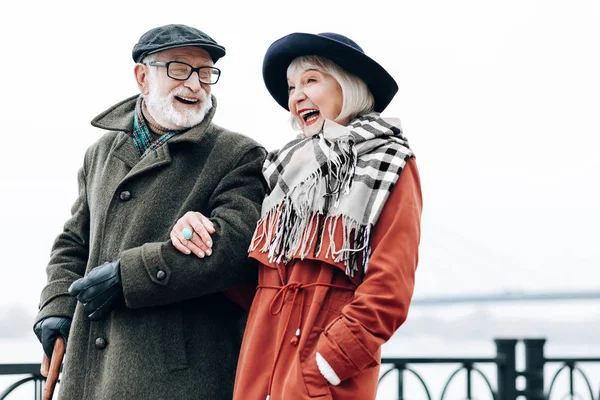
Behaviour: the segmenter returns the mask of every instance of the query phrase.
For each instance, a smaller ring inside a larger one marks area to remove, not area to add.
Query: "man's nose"
[[[184,81],[184,85],[194,92],[198,92],[201,88],[201,84],[199,79],[199,75],[197,71],[194,71],[188,78],[188,79]]]

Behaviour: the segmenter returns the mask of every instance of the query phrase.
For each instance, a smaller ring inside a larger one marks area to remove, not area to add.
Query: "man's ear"
[[[134,73],[138,87],[140,91],[143,95],[148,95],[149,91],[148,78],[148,73],[147,66],[141,63],[137,63],[134,68]]]

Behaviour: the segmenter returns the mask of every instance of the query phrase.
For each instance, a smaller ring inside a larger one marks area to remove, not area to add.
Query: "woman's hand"
[[[195,253],[199,258],[203,258],[212,254],[212,242],[210,234],[214,234],[215,230],[211,221],[199,212],[189,211],[177,221],[170,233],[171,240],[176,249],[185,254]],[[188,237],[191,232],[191,238]],[[186,233],[188,238],[185,237]]]

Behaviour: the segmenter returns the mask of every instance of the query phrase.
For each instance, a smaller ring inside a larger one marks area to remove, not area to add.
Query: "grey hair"
[[[150,62],[156,61],[156,53],[152,53],[144,57],[139,63],[146,64]]]
[[[343,99],[341,112],[334,122],[336,122],[346,119],[352,120],[358,116],[372,112],[374,105],[374,99],[365,82],[357,76],[345,70],[332,61],[326,58],[318,56],[301,56],[294,59],[287,68],[287,77],[308,69],[316,69],[332,76],[340,85],[342,92]],[[300,129],[293,116],[291,122],[294,129]]]
[[[158,75],[158,71],[154,68],[149,68],[148,66],[150,62],[156,61],[156,53],[155,53],[145,56],[141,61],[140,59],[140,63],[145,65],[147,66],[146,68],[148,72],[148,75],[156,79]]]

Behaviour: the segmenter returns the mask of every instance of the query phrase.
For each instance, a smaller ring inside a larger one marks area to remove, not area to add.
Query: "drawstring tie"
[[[278,346],[270,375],[266,400],[271,400],[271,391],[273,383],[275,369],[282,349],[286,333],[288,329],[293,312],[294,306],[299,295],[301,296],[300,310],[298,316],[297,328],[294,335],[290,341],[291,346],[298,346],[301,333],[301,326],[302,318],[305,302],[305,289],[318,286],[332,288],[338,288],[344,290],[352,290],[348,288],[340,285],[321,283],[304,284],[297,282],[293,282],[282,286],[259,285],[257,289],[265,288],[278,290],[270,303],[269,311],[272,316],[276,316],[282,313],[286,295],[289,291],[293,291],[292,305],[290,309],[286,323]]]

